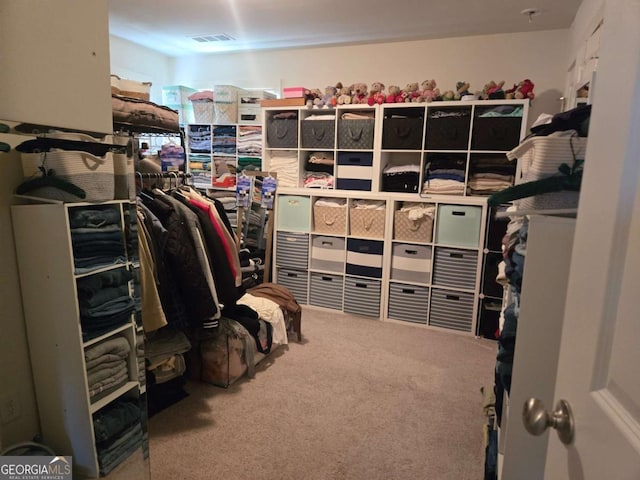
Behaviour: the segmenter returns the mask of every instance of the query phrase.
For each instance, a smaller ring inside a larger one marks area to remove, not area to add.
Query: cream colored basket
[[[426,215],[417,220],[411,220],[408,215],[408,212],[397,210],[394,214],[394,239],[397,240],[416,242],[428,243],[432,241],[433,223],[433,217]]]
[[[350,211],[350,235],[355,236],[369,238],[384,238],[385,222],[385,209],[366,209],[352,208]]]
[[[327,233],[341,235],[346,235],[346,206],[340,207],[334,207],[318,206],[314,205],[313,209],[314,213],[314,231],[320,233]]]

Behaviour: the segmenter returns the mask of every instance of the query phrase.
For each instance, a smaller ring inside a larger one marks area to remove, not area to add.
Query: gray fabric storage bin
[[[380,306],[381,284],[380,280],[357,278],[345,276],[344,301],[344,312],[349,313],[379,318],[380,314]]]
[[[289,232],[277,232],[276,266],[281,267],[289,267],[307,270],[307,266],[309,249],[309,238],[308,234]]]
[[[310,273],[310,280],[311,284],[310,293],[309,304],[313,305],[341,311],[343,307],[343,276],[339,275],[330,275],[318,273]]]
[[[308,272],[304,270],[300,270],[284,268],[277,268],[277,283],[286,287],[292,292],[296,300],[300,304],[308,304],[308,298],[307,294],[308,286]]]
[[[303,120],[301,124],[302,136],[301,147],[309,149],[333,149],[335,145],[335,120]]]
[[[428,287],[424,287],[402,284],[390,283],[389,288],[389,295],[388,318],[418,323],[427,324],[427,312],[429,300],[429,291]]]
[[[271,118],[267,125],[267,143],[270,148],[298,148],[298,119],[287,119]]]
[[[392,248],[391,279],[395,280],[426,284],[430,283],[431,277],[431,266],[432,250],[430,246],[417,245],[411,244],[394,244]]]
[[[467,332],[472,332],[473,319],[474,315],[474,294],[468,293],[432,289],[429,316],[429,325],[455,330]]]
[[[338,148],[342,149],[359,150],[365,149],[366,150],[373,149],[374,137],[374,131],[375,119],[340,119],[338,125]]]
[[[326,236],[314,236],[312,240],[311,253],[311,269],[343,273],[345,266],[346,255],[345,244],[345,238]]]
[[[476,277],[477,271],[478,252],[474,251],[437,247],[435,250],[433,272],[433,285],[444,286],[463,289],[475,290]]]

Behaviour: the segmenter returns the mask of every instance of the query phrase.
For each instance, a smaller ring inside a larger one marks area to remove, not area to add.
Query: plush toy
[[[481,98],[485,100],[488,99],[505,99],[505,93],[503,89],[504,81],[496,82],[492,80],[485,85],[482,93]]]
[[[343,86],[340,82],[336,85],[337,91],[337,98],[336,100],[338,105],[346,105],[351,104],[352,99],[351,94],[351,88]]]
[[[368,88],[366,83],[355,83],[351,85],[352,104],[367,104],[367,98]]]
[[[471,92],[469,91],[470,85],[468,82],[457,82],[456,85],[456,91],[454,94],[454,99],[456,100],[460,100],[463,96],[467,95],[471,95]]]
[[[529,79],[525,79],[518,84],[518,87],[515,93],[515,99],[528,99],[533,100],[535,97],[534,91],[533,93],[534,86],[533,82]]]
[[[515,94],[518,88],[518,85],[514,83],[513,87],[506,90],[505,91],[505,98],[508,99],[515,99]]]
[[[336,105],[336,87],[332,86],[326,86],[325,89],[325,93],[314,100],[314,106],[318,108],[331,107]]]
[[[420,96],[422,101],[429,102],[437,100],[441,97],[440,90],[437,88],[435,80],[424,80],[421,85],[422,91],[421,89]]]
[[[421,96],[420,88],[418,82],[413,82],[407,84],[405,88],[402,92],[402,96],[404,97],[404,102],[408,103],[413,102],[418,102],[422,101]]]
[[[398,103],[400,100],[400,94],[401,90],[399,86],[395,85],[390,85],[386,96],[385,103]]]
[[[448,91],[444,91],[441,96],[441,100],[446,101],[451,101],[456,100],[456,95],[453,90],[446,90]]]
[[[385,102],[386,97],[384,93],[385,86],[380,82],[375,82],[371,84],[367,100],[368,105],[372,106],[376,104],[381,104]]]

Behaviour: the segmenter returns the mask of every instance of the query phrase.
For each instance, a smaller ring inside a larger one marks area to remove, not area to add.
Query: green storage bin
[[[458,205],[439,205],[438,207],[435,240],[437,244],[452,246],[457,246],[473,248],[479,248],[480,232],[482,217],[482,207],[478,206]]]
[[[311,223],[311,214],[310,197],[293,195],[279,195],[277,203],[277,230],[300,232],[309,232]]]

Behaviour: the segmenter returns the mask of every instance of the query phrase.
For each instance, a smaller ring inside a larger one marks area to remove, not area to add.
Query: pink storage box
[[[309,90],[303,87],[288,87],[283,89],[284,98],[297,98],[304,97],[305,93],[305,91]]]

